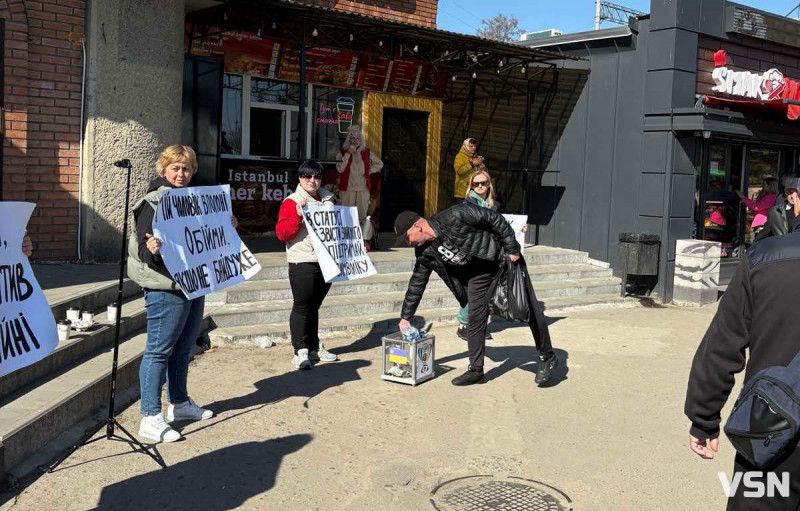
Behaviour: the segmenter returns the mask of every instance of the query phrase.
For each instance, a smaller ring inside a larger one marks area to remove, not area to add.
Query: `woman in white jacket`
[[[370,203],[372,188],[370,176],[380,172],[383,166],[383,162],[372,154],[365,144],[360,126],[355,125],[350,127],[339,156],[336,168],[340,175],[338,184],[340,205],[347,206],[353,206],[357,208],[360,224],[363,225]],[[367,238],[365,237],[365,246],[369,249]],[[365,228],[365,236],[369,233]]]

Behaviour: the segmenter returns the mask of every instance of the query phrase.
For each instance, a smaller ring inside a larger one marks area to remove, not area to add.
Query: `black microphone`
[[[112,164],[115,166],[121,168],[130,168],[132,167],[131,163],[129,159],[124,159],[116,161]]]

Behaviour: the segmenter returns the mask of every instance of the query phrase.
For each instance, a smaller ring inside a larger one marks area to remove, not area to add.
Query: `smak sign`
[[[777,100],[781,98],[787,86],[783,73],[774,68],[760,74],[753,73],[748,71],[735,71],[726,67],[727,59],[724,50],[720,50],[714,56],[716,68],[712,71],[712,78],[715,82],[714,91],[736,96],[767,101]]]
[[[764,473],[759,471],[749,471],[747,472],[734,472],[733,478],[729,480],[724,472],[718,472],[718,476],[726,496],[730,498],[735,495],[740,483],[748,490],[742,492],[742,496],[748,498],[753,498],[774,497],[776,494],[787,499],[790,495],[790,476],[789,472],[782,472],[779,478],[777,473],[771,472]]]

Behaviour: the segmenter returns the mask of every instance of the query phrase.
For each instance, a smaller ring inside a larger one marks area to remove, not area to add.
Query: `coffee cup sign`
[[[261,267],[255,257],[241,240],[232,224],[232,212],[229,185],[177,188],[164,191],[158,205],[153,223],[153,235],[162,240],[161,256],[170,274],[188,299],[193,299],[225,288],[248,279],[258,273]]]
[[[308,205],[303,208],[303,220],[308,232],[326,282],[332,282],[361,279],[377,273],[365,249],[363,241],[363,234],[358,219],[357,209],[353,207],[326,205],[322,206],[314,205]]]
[[[58,330],[50,307],[33,273],[31,265],[23,253],[21,247],[26,225],[35,207],[33,203],[13,202],[0,202],[0,218],[4,218],[0,225],[0,377],[37,362],[54,350],[58,343]]]

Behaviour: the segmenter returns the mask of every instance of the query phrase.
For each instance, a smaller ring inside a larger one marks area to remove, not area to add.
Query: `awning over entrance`
[[[411,24],[290,0],[222,0],[219,6],[187,14],[187,23],[193,24],[188,36],[194,40],[212,37],[226,31],[235,30],[254,33],[297,45],[304,42],[307,50],[314,47],[327,47],[387,59],[418,59],[425,62],[436,73],[444,74],[447,79],[491,74],[500,78],[514,71],[518,72],[532,64],[554,64],[568,60],[580,60],[584,59],[539,49],[441,30],[425,28]]]
[[[383,181],[391,192],[391,180],[409,183],[408,166],[397,158],[404,150],[393,147],[419,138],[419,151],[411,151],[424,165],[416,192],[424,195],[424,211],[427,215],[450,205],[455,199],[453,161],[465,138],[476,138],[506,211],[532,211],[529,204],[550,204],[550,216],[559,199],[545,200],[541,196],[558,193],[554,186],[543,186],[543,175],[583,89],[589,72],[587,59],[519,45],[501,42],[288,0],[224,0],[215,7],[189,13],[186,18],[186,60],[211,61],[231,75],[251,76],[253,80],[300,84],[292,107],[297,113],[297,140],[306,140],[306,113],[309,102],[306,84],[322,88],[363,91],[363,115],[359,114],[368,147],[374,155],[384,160]],[[288,158],[296,162],[308,156],[302,143]],[[405,131],[394,130],[399,122]],[[265,167],[274,163],[258,162]]]
[[[800,100],[785,99],[773,100],[738,100],[713,96],[703,96],[703,103],[709,105],[720,106],[742,111],[769,112],[776,112],[784,115],[790,120],[797,120],[800,115]]]

